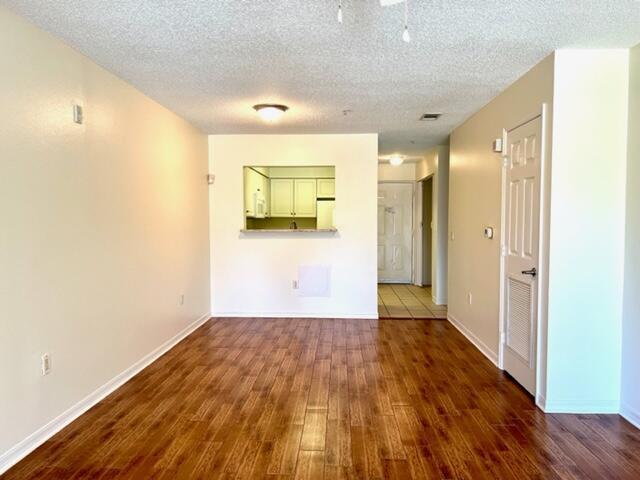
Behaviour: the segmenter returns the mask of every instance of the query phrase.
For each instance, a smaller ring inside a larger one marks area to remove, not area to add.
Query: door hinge
[[[509,163],[509,159],[508,156],[503,156],[502,159],[502,166],[505,168],[507,168]]]
[[[507,250],[506,245],[501,245],[501,254],[504,258],[507,254]]]

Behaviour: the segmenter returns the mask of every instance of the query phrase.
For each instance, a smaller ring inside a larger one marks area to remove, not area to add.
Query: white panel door
[[[413,185],[404,183],[380,183],[378,187],[378,281],[392,283],[410,283],[412,279],[412,228],[413,206]]]
[[[317,200],[316,193],[316,179],[294,179],[294,213],[296,217],[308,217],[312,218],[316,217],[316,204]]]
[[[271,217],[292,217],[294,210],[294,183],[293,179],[271,179],[270,186],[270,198],[271,196],[270,209]]]
[[[504,274],[504,317],[503,356],[505,370],[531,393],[535,395],[536,381],[537,320],[538,316],[537,299],[538,292],[537,275],[539,256],[540,187],[541,163],[541,118],[539,117],[507,133],[505,164],[505,195],[504,202],[505,222],[503,276]]]

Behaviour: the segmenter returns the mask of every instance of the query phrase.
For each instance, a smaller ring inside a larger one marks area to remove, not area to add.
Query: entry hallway
[[[465,478],[469,479],[588,478],[640,479],[640,432],[617,415],[546,415],[536,409],[530,396],[503,374],[446,321],[398,320],[216,319],[210,321],[120,389],[39,448],[5,475],[5,479],[146,478],[254,478]]]
[[[431,287],[422,287],[406,284],[378,284],[378,312],[380,318],[388,318],[443,319],[447,319],[447,305],[436,305],[432,299],[432,291]]]

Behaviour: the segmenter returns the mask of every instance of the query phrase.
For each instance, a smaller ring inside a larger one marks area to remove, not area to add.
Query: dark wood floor
[[[213,319],[147,369],[42,446],[6,474],[6,479],[216,478],[424,478],[509,479],[549,478],[640,479],[640,432],[617,416],[545,415],[535,408],[531,398],[480,354],[447,321],[411,320],[299,320]]]

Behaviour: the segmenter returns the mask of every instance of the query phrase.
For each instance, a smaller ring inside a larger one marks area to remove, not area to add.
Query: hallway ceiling
[[[454,128],[556,48],[629,47],[640,42],[640,0],[409,0],[410,44],[401,41],[404,5],[381,7],[377,0],[343,0],[344,23],[337,23],[337,0],[255,0],[251,1],[145,0],[0,0],[2,4],[52,33],[208,133],[345,133],[376,132],[380,134],[380,153],[422,154],[428,147],[441,143]],[[250,106],[257,103],[285,103],[291,108],[279,125],[264,125]],[[425,112],[444,113],[437,122],[421,122],[417,119]]]

